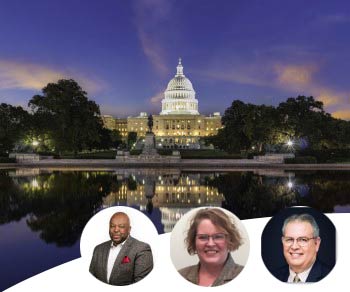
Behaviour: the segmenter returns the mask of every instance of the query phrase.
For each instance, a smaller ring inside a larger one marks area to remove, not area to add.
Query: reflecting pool
[[[190,209],[200,206],[220,206],[233,212],[241,219],[246,219],[272,216],[282,208],[295,205],[305,205],[313,207],[325,213],[340,212],[350,212],[350,171],[304,171],[286,172],[282,170],[267,170],[223,172],[187,172],[174,169],[118,169],[111,171],[55,171],[44,169],[18,169],[14,170],[0,170],[0,256],[3,268],[0,278],[0,290],[5,289],[27,278],[57,265],[79,257],[79,241],[81,233],[86,223],[95,213],[104,208],[120,205],[133,207],[145,213],[153,222],[159,233],[170,232],[178,219]]]

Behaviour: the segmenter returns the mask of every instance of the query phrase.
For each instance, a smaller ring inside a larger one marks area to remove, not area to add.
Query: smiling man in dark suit
[[[330,272],[332,268],[321,262],[317,257],[317,253],[321,243],[321,239],[319,235],[319,228],[313,216],[309,214],[296,214],[285,219],[282,230],[282,234],[283,254],[288,265],[286,265],[272,272],[276,278],[284,282],[295,283],[316,282],[322,279]]]
[[[149,274],[153,268],[153,258],[151,249],[149,245],[130,236],[130,231],[131,229],[129,216],[122,212],[117,212],[111,217],[109,225],[109,233],[111,240],[103,243],[95,247],[89,270],[96,278],[108,284],[120,286],[132,284],[141,280]]]

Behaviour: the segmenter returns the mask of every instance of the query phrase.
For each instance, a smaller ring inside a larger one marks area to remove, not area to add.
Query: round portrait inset
[[[336,232],[335,227],[328,217],[316,210],[308,207],[291,207],[283,210],[270,219],[263,231],[261,240],[262,256],[265,265],[272,275],[282,282],[293,283],[299,283],[318,282],[328,275],[335,265],[336,255]]]
[[[249,240],[248,235],[243,225],[235,215],[224,209],[220,208],[196,208],[185,214],[175,225],[171,234],[171,258],[174,265],[177,270],[185,279],[194,284],[201,286],[220,286],[234,279],[243,269],[247,261],[249,253]]]
[[[133,208],[117,206],[104,209],[91,218],[85,227],[82,233],[80,247],[82,257],[85,261],[90,273],[99,280],[107,284],[119,286],[129,285],[137,282],[145,278],[153,270],[153,258],[151,244],[156,241],[158,234],[156,229],[152,222],[141,212]]]

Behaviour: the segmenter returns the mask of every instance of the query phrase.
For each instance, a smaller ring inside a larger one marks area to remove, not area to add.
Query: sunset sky
[[[311,95],[324,102],[326,110],[337,117],[350,119],[350,1],[330,1],[312,0],[304,1],[192,0],[31,0],[3,0],[0,6],[0,102],[26,106],[32,96],[39,93],[46,84],[63,78],[76,80],[88,93],[88,97],[99,104],[102,113],[120,117],[135,115],[142,111],[157,114],[162,110],[160,102],[168,82],[175,75],[178,58],[181,57],[185,75],[192,81],[201,113],[224,112],[234,99],[257,104],[275,105],[289,97],[300,95]]]

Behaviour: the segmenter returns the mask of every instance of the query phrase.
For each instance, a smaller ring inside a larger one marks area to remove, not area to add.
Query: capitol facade
[[[209,116],[201,115],[198,108],[198,101],[196,98],[196,93],[190,80],[184,74],[181,59],[179,59],[175,76],[170,80],[164,93],[164,97],[161,102],[162,109],[159,115],[153,115],[153,131],[156,137],[157,148],[176,149],[197,149],[201,148],[200,138],[215,135],[222,126],[220,113],[216,112]],[[129,117],[125,119],[120,119],[107,116],[102,117],[106,128],[119,130],[123,138],[126,139],[129,132],[136,132],[139,139],[141,142],[147,131],[148,114],[142,111],[138,117]]]

